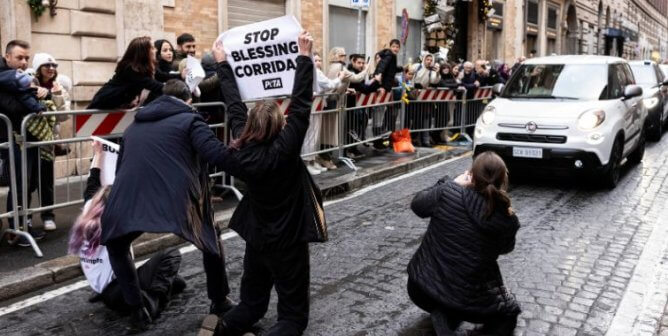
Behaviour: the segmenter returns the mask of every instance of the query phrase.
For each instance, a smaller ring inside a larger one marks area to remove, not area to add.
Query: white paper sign
[[[186,76],[185,81],[191,92],[194,92],[196,88],[199,84],[205,77],[205,73],[203,68],[201,65],[200,61],[193,57],[188,54],[186,62]]]
[[[118,156],[120,148],[120,145],[114,143],[104,139],[94,136],[90,137],[95,141],[101,142],[102,146],[102,165],[100,169],[100,177],[102,186],[112,185],[115,179],[115,175]]]
[[[302,29],[298,21],[291,15],[234,28],[221,34],[217,40],[222,40],[224,48],[227,54],[227,60],[231,66],[242,98],[244,100],[291,94],[296,70],[296,59],[299,53],[297,39]]]

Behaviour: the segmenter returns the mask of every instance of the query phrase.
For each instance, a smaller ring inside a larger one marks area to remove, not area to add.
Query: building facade
[[[285,15],[294,15],[315,38],[316,48],[327,62],[327,51],[336,46],[345,48],[348,54],[356,53],[371,55],[388,46],[390,39],[405,37],[405,43],[399,58],[400,65],[415,62],[425,48],[434,47],[432,39],[427,40],[424,30],[424,0],[370,0],[370,6],[361,10],[351,7],[351,0],[58,0],[52,16],[48,8],[39,18],[33,13],[25,0],[4,0],[0,10],[0,43],[3,47],[11,39],[22,39],[31,42],[33,52],[49,52],[60,62],[59,72],[72,78],[74,86],[71,95],[76,108],[84,108],[95,93],[113,74],[116,62],[132,38],[147,35],[154,39],[165,38],[174,43],[179,33],[188,32],[196,36],[199,55],[210,48],[218,35],[229,28]],[[619,55],[631,59],[668,59],[668,0],[493,0],[494,13],[481,22],[477,0],[440,0],[453,10],[457,32],[449,52],[453,59],[470,60],[479,59],[500,60],[511,64],[520,55],[581,54],[600,54]],[[75,165],[56,163],[58,176],[66,175],[77,169]]]

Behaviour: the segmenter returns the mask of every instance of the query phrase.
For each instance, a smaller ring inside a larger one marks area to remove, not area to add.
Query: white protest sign
[[[186,62],[186,70],[187,68],[185,82],[189,88],[191,92],[194,92],[196,88],[199,84],[205,77],[205,73],[203,68],[201,65],[200,61],[193,57],[188,54]]]
[[[291,94],[296,70],[296,60],[299,51],[297,40],[302,28],[296,19],[291,15],[234,28],[222,33],[219,37],[227,54],[227,60],[231,66],[242,98],[244,100]]]
[[[102,186],[112,185],[115,179],[116,166],[119,152],[120,150],[120,145],[114,143],[104,139],[94,136],[90,137],[95,141],[101,142],[102,146],[102,167],[100,167],[100,177]]]

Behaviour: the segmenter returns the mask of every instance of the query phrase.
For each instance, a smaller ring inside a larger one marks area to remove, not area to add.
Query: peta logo
[[[281,78],[279,77],[280,78],[275,78],[263,80],[263,84],[264,90],[268,90],[277,89],[283,88],[283,86]]]

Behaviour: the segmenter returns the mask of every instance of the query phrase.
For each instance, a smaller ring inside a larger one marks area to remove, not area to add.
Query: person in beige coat
[[[440,80],[439,64],[433,61],[433,55],[427,53],[423,58],[422,63],[418,63],[414,64],[409,69],[415,74],[414,79],[414,84],[420,84],[421,88],[426,89],[430,87],[434,87],[438,85]]]
[[[38,88],[38,98],[42,100],[49,100],[53,102],[55,110],[61,111],[69,109],[69,94],[57,80],[58,74],[57,70],[58,66],[57,61],[51,55],[44,53],[36,53],[33,58],[33,67],[35,74],[33,85]],[[40,186],[39,194],[42,207],[53,205],[54,201],[54,157],[52,156],[67,154],[67,148],[59,144],[59,146],[54,146],[54,150],[48,158],[40,157],[39,162],[39,171]],[[52,210],[41,212],[41,217],[45,231],[51,231],[56,230],[55,216]],[[58,126],[57,122],[63,122],[68,116],[59,116],[54,118],[51,133],[57,136]],[[45,92],[40,98],[39,92]],[[46,150],[47,146],[42,148]]]
[[[349,83],[358,83],[364,81],[368,73],[366,68],[361,72],[356,74],[348,70],[345,63],[346,59],[346,52],[344,48],[340,47],[335,47],[330,50],[328,57],[329,63],[327,74],[327,78],[334,79],[341,76],[341,84],[334,92],[340,94],[348,93]],[[339,132],[339,118],[338,113],[325,113],[322,118],[321,139],[321,146],[325,148],[336,147],[340,145]],[[329,169],[337,169],[336,165],[332,161],[331,154],[327,153],[319,157],[319,163]],[[329,100],[327,106],[327,110],[331,110],[340,107],[342,103],[345,107],[346,99],[340,99],[337,101]]]

